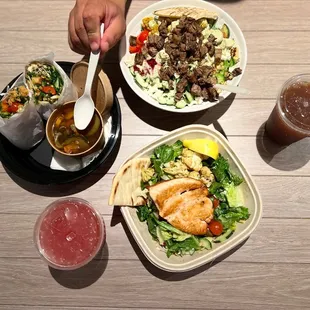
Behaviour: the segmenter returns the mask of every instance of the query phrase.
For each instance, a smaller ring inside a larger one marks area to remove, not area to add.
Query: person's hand
[[[125,7],[125,0],[76,0],[76,3],[69,16],[68,27],[69,35],[68,39],[70,47],[74,51],[80,54],[85,55],[89,54],[91,50],[96,51],[100,48],[102,53],[105,53],[117,43],[125,33],[126,25],[124,13]],[[105,28],[103,36],[100,41],[100,23],[104,23]]]

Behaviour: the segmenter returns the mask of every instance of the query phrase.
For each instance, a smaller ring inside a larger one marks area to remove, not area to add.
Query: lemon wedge
[[[219,154],[219,150],[218,145],[215,141],[208,139],[191,139],[189,140],[183,140],[183,145],[189,149],[196,152],[210,157],[214,159],[217,159]]]

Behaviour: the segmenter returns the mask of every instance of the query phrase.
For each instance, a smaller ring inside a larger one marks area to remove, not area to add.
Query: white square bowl
[[[229,239],[223,243],[213,244],[213,249],[196,252],[191,256],[187,255],[182,257],[176,256],[167,257],[165,252],[160,247],[158,242],[154,241],[148,231],[147,223],[139,221],[136,212],[136,208],[128,207],[122,207],[121,212],[134,238],[142,251],[151,263],[161,269],[171,272],[185,272],[194,269],[211,261],[229,251],[249,237],[258,224],[262,215],[262,204],[260,195],[251,177],[225,138],[218,132],[204,125],[189,125],[173,131],[165,135],[138,151],[127,159],[125,162],[133,158],[149,157],[153,152],[155,148],[163,144],[172,144],[178,140],[201,138],[210,138],[218,143],[220,152],[224,157],[228,159],[231,169],[239,175],[243,177],[244,181],[241,185],[244,201],[244,206],[249,209],[250,217],[244,224],[237,224],[237,229]]]

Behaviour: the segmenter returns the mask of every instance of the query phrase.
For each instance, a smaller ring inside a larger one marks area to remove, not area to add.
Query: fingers
[[[84,28],[83,15],[84,7],[79,6],[78,5],[76,10],[74,10],[74,25],[76,34],[78,37],[80,42],[79,43],[80,48],[86,53],[88,53],[90,49],[90,47],[87,33],[85,27]]]
[[[80,40],[76,33],[75,29],[74,16],[74,15],[73,11],[71,11],[69,16],[68,25],[68,42],[71,49],[72,50],[77,53],[82,54],[84,54],[84,51],[82,45],[80,44]]]
[[[118,14],[107,23],[107,26],[105,22],[105,29],[106,29],[102,38],[100,46],[102,53],[105,53],[115,45],[125,33],[125,22],[124,17],[120,14]]]
[[[89,46],[90,46],[92,51],[96,51],[99,49],[100,45],[100,17],[96,12],[93,7],[89,6],[86,5],[86,6],[83,13],[83,21],[85,29],[87,34]]]

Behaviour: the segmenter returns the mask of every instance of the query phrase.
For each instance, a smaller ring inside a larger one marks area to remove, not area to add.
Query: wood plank
[[[14,305],[0,305],[0,310],[11,310],[14,306],[14,310],[45,310],[48,308],[50,310],[60,310],[59,306],[49,306],[39,305],[41,306],[27,305],[18,305],[12,304]],[[94,307],[90,306],[84,307],[77,306],[75,307],[65,306],[66,307],[61,306],[61,310],[129,310],[133,309],[138,310],[145,310],[145,308],[128,308],[102,307],[104,306],[98,307]],[[258,304],[254,305],[245,304],[240,306],[237,310],[248,310],[248,306],[253,310],[261,310],[262,306]],[[149,308],[147,309],[158,310],[186,310],[189,308]],[[224,306],[218,305],[216,308],[212,308],[212,310],[217,310],[234,309],[228,306],[230,305]],[[283,310],[283,306],[273,305],[268,308],[270,310]],[[287,310],[302,310],[306,307],[291,306],[293,307],[286,307]],[[191,308],[191,310],[203,310],[201,309],[207,310],[206,306],[203,308]]]
[[[310,39],[306,31],[295,31],[287,32],[281,31],[275,32],[262,31],[258,32],[246,32],[245,37],[248,48],[248,64],[267,64],[271,63],[276,64],[310,64],[310,60],[307,56],[310,51]],[[77,61],[81,57],[71,51],[67,42],[67,31],[45,31],[41,30],[35,31],[21,31],[1,30],[0,35],[3,41],[3,51],[1,63],[18,63],[23,64],[29,59],[53,51],[56,56],[56,60]],[[112,49],[106,57],[106,62],[110,63],[114,63],[118,62],[118,53],[116,49]],[[14,53],[11,48],[13,41],[20,43],[14,47]],[[298,45],[298,51],[295,50]],[[289,39],[290,44],[287,43]]]
[[[67,41],[67,31],[50,31],[48,32],[43,30],[37,31],[7,31],[0,31],[0,35],[3,39],[2,50],[6,51],[1,59],[1,63],[8,63],[23,64],[32,59],[47,54],[52,51],[55,55],[55,60],[70,61],[76,62],[81,59],[81,56],[71,51]],[[14,52],[12,52],[12,46],[14,46]],[[18,44],[14,44],[14,42],[18,42]]]
[[[207,110],[189,114],[184,117],[184,114],[167,112],[160,110],[148,104],[132,94],[131,100],[127,97],[128,99],[126,103],[124,99],[120,99],[120,103],[122,112],[123,123],[122,130],[124,135],[136,135],[148,133],[154,135],[160,135],[164,134],[168,131],[190,124],[199,124],[210,125],[225,132],[227,136],[239,136],[237,135],[248,136],[263,135],[263,128],[260,128],[267,120],[275,104],[275,100],[252,100],[232,99],[225,100],[212,108]]]
[[[209,268],[205,267],[185,274],[168,274],[151,266],[145,266],[139,261],[97,261],[83,269],[73,272],[50,271],[39,259],[0,259],[0,276],[2,280],[0,284],[1,293],[0,303],[11,304],[28,304],[30,300],[32,305],[50,305],[77,306],[88,306],[90,302],[92,306],[100,306],[125,308],[138,306],[142,308],[162,308],[163,298],[169,291],[169,298],[165,298],[164,306],[168,308],[206,308],[206,295],[201,293],[204,287],[208,286],[208,303],[209,309],[217,309],[220,303],[221,309],[249,309],[253,305],[259,306],[270,309],[275,305],[293,309],[296,304],[300,307],[308,307],[310,302],[308,293],[310,266],[306,264],[272,264],[234,263],[222,262]],[[141,288],[145,288],[142,293]]]
[[[47,308],[48,307],[49,310],[60,310],[59,306],[45,306],[43,305],[36,306],[28,304],[29,305],[17,305],[13,304],[15,305],[0,305],[0,310],[5,309],[9,310],[13,308],[14,306],[14,310],[46,310]],[[97,307],[89,306],[85,307],[75,306],[77,307],[65,306],[66,307],[61,306],[61,310],[133,310],[131,309],[140,310],[146,310],[143,308],[127,308],[103,307],[105,306]],[[152,310],[186,310],[186,308],[152,308]],[[215,308],[217,309],[212,309],[215,310],[222,310],[219,308]],[[298,310],[303,308],[294,308]],[[257,308],[253,308],[252,306],[252,309],[259,309]],[[191,310],[195,310],[197,309],[193,309]]]
[[[243,163],[246,168],[251,175],[261,175],[278,176],[282,175],[289,176],[309,176],[310,172],[309,152],[308,149],[307,140],[300,142],[295,145],[282,150],[263,136],[258,136],[257,138],[250,136],[230,136],[228,139],[234,151]],[[136,135],[132,136],[124,135],[122,138],[121,145],[118,153],[113,155],[108,162],[101,166],[97,171],[98,174],[115,173],[123,162],[132,154],[141,148],[156,140],[159,136]],[[93,181],[98,182],[98,177],[96,176]]]
[[[270,1],[266,6],[266,0],[256,0],[258,1],[226,2],[210,1],[224,10],[233,17],[243,31],[281,31],[284,29],[302,31],[307,31],[309,27],[307,20],[310,7],[308,0],[294,0],[295,7],[304,8],[300,10],[283,10],[283,0]],[[47,2],[35,0],[33,1],[27,1],[27,5],[23,5],[25,1],[20,0],[16,1],[1,1],[1,11],[5,11],[11,17],[3,25],[2,30],[20,30],[19,23],[22,15],[23,22],[23,30],[32,30],[36,31],[38,28],[38,20],[40,23],[40,28],[46,30],[65,30],[67,27],[68,16],[76,1],[72,0]],[[139,1],[135,0],[131,5],[127,17],[128,22],[139,12],[147,6],[157,1]],[[281,11],[281,19],[279,19],[279,11]],[[241,11],[247,13],[239,15]],[[33,16],[37,16],[34,20]],[[255,18],[255,23],[252,22]]]
[[[263,218],[254,232],[241,246],[234,249],[228,254],[225,255],[215,260],[220,261],[223,259],[228,262],[276,263],[309,264],[310,260],[309,254],[310,240],[306,238],[308,231],[308,225],[309,219],[305,219]],[[32,214],[2,214],[0,218],[2,233],[0,245],[0,258],[18,257],[21,258],[38,258],[38,254],[33,243],[33,229],[37,216]],[[137,245],[120,213],[116,211],[114,216],[104,216],[104,220],[107,228],[107,243],[108,249],[104,250],[100,257],[105,259],[114,260],[147,260]],[[15,223],[13,229],[11,223]]]
[[[0,192],[5,193],[6,196],[10,197],[9,204],[4,203],[0,205],[0,214],[10,213],[33,214],[37,215],[50,203],[62,196],[73,196],[85,199],[89,201],[99,210],[101,214],[110,215],[113,213],[113,208],[107,205],[109,195],[112,182],[113,174],[108,174],[96,181],[97,174],[93,174],[83,180],[77,184],[69,184],[66,186],[47,187],[23,183],[19,185],[10,179],[6,173],[0,173]],[[304,202],[309,200],[310,177],[255,176],[254,180],[261,194],[264,209],[263,216],[269,218],[310,218],[310,206]]]

